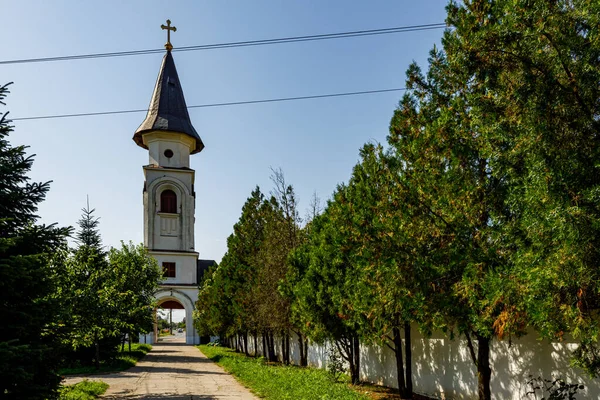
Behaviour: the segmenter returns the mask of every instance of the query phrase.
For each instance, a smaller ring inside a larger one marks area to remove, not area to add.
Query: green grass
[[[136,365],[137,361],[150,351],[152,346],[148,344],[133,343],[132,346],[132,351],[128,353],[128,347],[126,344],[124,352],[119,351],[119,355],[114,360],[108,361],[101,361],[99,371],[93,366],[84,366],[72,368],[64,368],[59,370],[60,375],[91,374],[99,372],[116,372],[125,370]]]
[[[329,377],[327,371],[320,369],[268,364],[261,358],[250,358],[223,347],[213,347],[201,344],[198,348],[208,357],[233,375],[241,382],[259,396],[266,399],[323,400],[329,399],[344,400],[367,399],[369,398],[355,391],[346,383],[333,383]]]
[[[63,386],[59,392],[59,400],[92,400],[103,394],[108,389],[109,385],[100,381],[91,381],[85,380],[74,385]]]

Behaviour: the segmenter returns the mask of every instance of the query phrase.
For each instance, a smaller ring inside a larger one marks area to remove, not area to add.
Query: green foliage
[[[76,240],[80,247],[80,251],[86,247],[93,249],[101,254],[102,254],[102,243],[99,231],[99,218],[92,216],[96,209],[90,209],[89,204],[89,199],[88,199],[86,208],[82,208],[82,215],[78,223],[80,229],[76,235]]]
[[[150,257],[143,245],[121,244],[121,248],[112,248],[107,252],[102,249],[97,220],[88,206],[84,210],[80,221],[79,246],[70,256],[66,256],[63,262],[65,267],[62,276],[61,290],[64,301],[63,307],[69,315],[69,322],[62,340],[76,353],[72,355],[66,364],[79,363],[86,364],[92,357],[98,370],[104,357],[110,359],[115,357],[120,339],[124,334],[134,335],[140,332],[147,332],[152,329],[153,317],[154,294],[163,275],[154,258]],[[93,352],[85,351],[93,347]]]
[[[588,360],[599,352],[592,350],[600,336],[597,315],[600,306],[598,265],[599,251],[600,203],[598,199],[600,184],[598,133],[600,129],[600,89],[599,36],[600,4],[591,1],[553,2],[531,8],[525,1],[462,8],[452,7],[449,14],[457,27],[457,36],[461,36],[463,67],[471,73],[478,87],[472,92],[472,118],[478,125],[488,147],[491,161],[491,167],[507,184],[506,206],[511,217],[501,238],[510,242],[514,249],[511,254],[523,297],[522,305],[531,324],[545,337],[560,340],[567,331],[588,345],[590,352],[577,354]],[[597,366],[597,362],[582,361],[580,365]],[[496,22],[501,14],[503,23]]]
[[[60,299],[56,295],[58,282],[56,278],[59,267],[54,256],[65,249],[69,229],[36,224],[38,205],[44,200],[49,188],[49,182],[42,183],[30,182],[28,175],[33,163],[33,155],[26,156],[26,146],[12,147],[6,139],[13,129],[5,111],[0,118],[0,301],[3,311],[3,325],[0,331],[0,393],[4,398],[23,399],[37,399],[54,398],[60,381],[56,371],[60,360],[57,339],[48,329],[51,325],[59,324]],[[0,87],[0,104],[5,105],[4,100],[8,92],[8,84]]]
[[[97,398],[104,393],[108,389],[109,385],[101,381],[95,381],[83,380],[82,382],[72,385],[63,386],[59,392],[59,400],[92,400]]]
[[[600,104],[600,2],[587,0],[538,2],[527,0],[472,0],[448,4],[448,30],[443,34],[442,49],[432,49],[426,71],[414,63],[407,69],[407,91],[390,120],[389,147],[366,145],[348,183],[338,187],[323,214],[310,220],[291,247],[283,239],[291,221],[281,189],[273,202],[253,192],[230,239],[227,255],[202,286],[201,300],[216,305],[201,318],[209,330],[237,334],[262,327],[291,326],[319,343],[328,340],[348,349],[341,354],[351,363],[355,341],[384,343],[395,351],[401,367],[400,329],[415,324],[426,334],[439,330],[464,337],[477,372],[479,398],[491,399],[490,343],[522,335],[532,326],[546,339],[561,340],[566,333],[580,341],[573,364],[596,376],[600,365],[600,324],[597,316],[600,309]],[[284,302],[280,304],[272,289],[277,279]],[[284,277],[279,272],[286,251],[288,268]],[[265,325],[265,315],[272,315],[272,325]]]
[[[228,250],[218,266],[211,268],[204,276],[200,289],[194,320],[195,325],[201,335],[220,335],[224,337],[233,337],[237,335],[247,338],[248,334],[266,336],[269,340],[270,357],[273,361],[275,357],[272,343],[274,335],[279,334],[285,335],[295,326],[290,318],[290,302],[288,297],[283,294],[284,290],[280,288],[287,274],[287,257],[290,251],[297,246],[300,240],[299,220],[295,196],[292,186],[286,183],[282,171],[272,171],[275,187],[272,198],[266,199],[258,187],[251,194],[242,208],[242,214],[239,220],[234,226],[234,233],[227,239]],[[289,361],[289,354],[284,346],[283,356],[284,362]]]
[[[352,255],[352,246],[350,237],[352,214],[345,212],[347,187],[340,186],[323,214],[311,221],[311,235],[307,238],[307,242],[297,248],[290,257],[290,267],[292,271],[288,277],[291,281],[290,285],[293,298],[292,309],[294,317],[299,321],[304,331],[311,340],[321,343],[327,341],[336,342],[344,358],[349,364],[353,383],[358,383],[359,360],[358,337],[364,316],[356,311],[351,302],[358,287],[359,268]]]
[[[162,272],[154,257],[150,256],[142,244],[135,245],[130,242],[126,244],[122,242],[120,248],[111,248],[108,254],[108,262],[113,270],[115,280],[113,284],[115,293],[114,301],[116,302],[118,311],[116,315],[119,321],[118,330],[133,336],[139,332],[150,332],[153,328],[153,310],[155,301],[154,295],[162,279]]]
[[[95,362],[98,369],[100,365],[100,344],[103,339],[114,337],[118,334],[118,305],[116,301],[118,291],[115,284],[117,277],[115,271],[111,266],[101,245],[98,223],[98,219],[93,217],[94,210],[90,210],[88,204],[87,208],[82,209],[82,217],[79,222],[79,230],[77,235],[79,239],[79,247],[74,251],[73,255],[64,260],[65,269],[63,277],[62,288],[64,295],[68,300],[64,304],[69,307],[70,321],[69,334],[66,339],[74,350],[84,347],[95,346]]]
[[[326,369],[329,375],[329,378],[335,383],[339,382],[342,377],[346,371],[342,357],[339,351],[336,346],[331,346],[327,351],[327,358]]]
[[[345,383],[332,383],[326,371],[312,368],[302,368],[294,366],[290,366],[267,364],[263,358],[256,359],[247,357],[222,347],[211,347],[202,345],[198,346],[203,353],[233,375],[245,385],[251,389],[257,396],[267,399],[304,399],[308,400],[335,399],[343,400],[348,399],[366,399],[368,398],[354,391]]]

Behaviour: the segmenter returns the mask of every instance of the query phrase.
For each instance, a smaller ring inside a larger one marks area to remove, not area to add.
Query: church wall
[[[194,234],[193,230],[194,224],[195,199],[192,191],[193,171],[168,171],[146,167],[146,191],[144,195],[145,211],[144,219],[145,225],[144,234],[147,239],[146,245],[152,249],[163,250],[194,251]],[[172,190],[177,196],[177,214],[160,213],[160,195],[165,190]]]
[[[193,182],[194,176],[194,170],[169,170],[157,168],[149,167],[145,167],[145,172],[146,184],[148,188],[157,180],[164,178],[173,178],[176,183],[182,186],[185,190],[187,195],[191,195],[192,191],[191,190]]]
[[[149,164],[157,166],[177,168],[185,167],[189,169],[190,163],[189,159],[190,155],[190,148],[196,147],[193,139],[186,135],[173,132],[157,131],[144,135],[144,141],[148,147],[149,155]],[[165,150],[170,150],[174,153],[170,158],[165,155]]]
[[[186,255],[177,253],[155,253],[150,250],[150,253],[157,261],[160,267],[163,262],[176,262],[176,277],[172,278],[166,278],[162,283],[173,284],[177,283],[188,284],[196,284],[197,264],[197,253],[191,253],[190,255]]]
[[[570,354],[577,347],[576,343],[568,341],[559,343],[539,340],[535,332],[518,339],[492,342],[490,357],[492,369],[491,391],[493,400],[518,400],[527,399],[526,392],[531,389],[526,384],[530,375],[547,379],[560,378],[569,383],[582,383],[586,388],[578,392],[578,398],[584,399],[600,398],[600,380],[590,379],[582,370],[570,367]],[[423,337],[416,328],[412,330],[413,383],[415,393],[431,396],[435,398],[448,399],[474,400],[478,398],[476,369],[471,360],[465,340],[448,338],[440,332],[430,337]],[[394,353],[385,346],[371,345],[361,346],[360,371],[362,380],[397,388],[397,379]],[[309,343],[308,362],[311,367],[326,368],[328,344],[318,345]],[[290,356],[293,363],[299,365],[299,348],[296,335],[292,333],[290,339]],[[281,361],[281,339],[275,339],[276,351]],[[262,338],[258,338],[258,354],[263,355]],[[248,342],[250,354],[254,353],[254,342],[250,337]]]

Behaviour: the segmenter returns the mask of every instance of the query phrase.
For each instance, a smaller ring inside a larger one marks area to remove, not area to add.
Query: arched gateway
[[[170,300],[182,305],[186,314],[186,344],[198,344],[200,340],[193,327],[193,312],[198,293],[198,284],[203,272],[215,261],[209,260],[199,260],[194,241],[195,203],[196,192],[194,188],[195,172],[190,166],[190,155],[198,153],[205,147],[191,122],[171,51],[171,43],[166,44],[167,51],[164,56],[146,117],[133,136],[135,143],[149,152],[149,164],[143,167],[145,178],[143,191],[144,213],[144,244],[163,269],[165,279],[156,295],[158,302],[168,305]],[[159,337],[154,333],[140,337],[142,341],[153,342]]]

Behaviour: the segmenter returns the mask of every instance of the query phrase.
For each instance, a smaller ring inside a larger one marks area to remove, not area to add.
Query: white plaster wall
[[[152,333],[145,334],[141,333],[139,335],[139,341],[140,343],[149,344],[153,344],[154,342],[154,334]]]
[[[161,266],[163,262],[176,262],[176,276],[173,278],[164,278],[164,283],[171,284],[195,284],[197,281],[196,277],[197,273],[197,262],[198,254],[196,253],[157,252],[149,251],[149,254],[155,258],[160,266]],[[192,299],[197,299],[197,289],[196,294]]]
[[[144,235],[145,245],[151,249],[190,251],[194,251],[195,200],[192,189],[194,175],[193,171],[167,170],[162,170],[149,167],[144,167],[146,178],[146,191],[144,195]],[[174,216],[160,213],[160,196],[163,190],[173,190],[177,196],[177,215],[176,219],[177,231],[162,235],[161,228],[162,219],[173,219]]]
[[[492,378],[491,384],[492,398],[496,400],[524,400],[527,389],[526,383],[530,374],[536,377],[541,376],[547,379],[560,378],[570,383],[582,383],[585,387],[584,391],[579,391],[577,399],[600,399],[600,379],[590,379],[582,370],[570,367],[570,354],[577,346],[572,340],[554,344],[545,340],[539,340],[534,331],[525,336],[511,341],[494,341],[491,348]],[[453,340],[439,332],[430,337],[424,337],[414,328],[412,334],[412,363],[414,392],[441,399],[456,399],[473,400],[477,399],[477,385],[476,370],[471,360],[465,340],[457,338]],[[397,387],[397,379],[394,353],[386,346],[361,346],[361,379],[367,381],[391,387]],[[320,368],[326,368],[328,344],[319,345],[309,343],[308,364]],[[294,364],[299,364],[299,348],[296,336],[292,333],[290,339],[290,358]],[[281,341],[278,337],[275,341],[276,351],[281,361]],[[254,354],[254,342],[250,335],[248,343],[250,353]],[[263,355],[262,339],[258,337],[258,354]]]
[[[174,132],[154,131],[143,135],[143,140],[149,151],[149,164],[154,165],[179,168],[184,167],[189,167],[189,161],[190,153],[195,147],[195,143],[194,139],[184,134]],[[168,149],[173,150],[173,155],[170,159],[164,155],[164,151]]]
[[[148,188],[155,180],[166,177],[174,177],[178,182],[180,184],[187,189],[190,194],[195,175],[194,170],[173,170],[150,167],[143,167],[145,172],[145,177]]]

